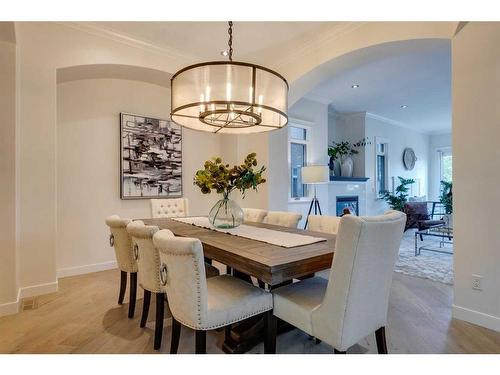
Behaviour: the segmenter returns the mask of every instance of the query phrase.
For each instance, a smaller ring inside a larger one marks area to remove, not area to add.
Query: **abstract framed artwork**
[[[120,113],[120,187],[121,199],[144,199],[182,197],[182,130],[180,126],[170,121],[144,116],[126,113]]]

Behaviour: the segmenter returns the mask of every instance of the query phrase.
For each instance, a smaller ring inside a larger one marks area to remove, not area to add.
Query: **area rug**
[[[414,276],[440,282],[451,285],[453,284],[453,255],[422,250],[419,256],[415,256],[415,230],[407,230],[403,237],[399,253],[399,257],[396,263],[395,271],[407,275]],[[436,237],[424,236],[424,241],[418,241],[418,247],[422,246],[438,248],[440,239]],[[444,250],[449,251],[453,250],[452,245],[446,244]]]

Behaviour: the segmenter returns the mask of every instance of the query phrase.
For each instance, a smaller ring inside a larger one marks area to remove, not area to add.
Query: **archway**
[[[120,200],[120,116],[122,112],[168,120],[170,113],[170,73],[145,67],[119,64],[91,64],[67,67],[57,69],[56,182],[57,229],[56,242],[56,262],[57,278],[108,269],[116,267],[114,252],[107,245],[108,228],[103,223],[104,218],[113,214],[132,218],[151,217],[149,199]],[[190,200],[190,214],[207,214],[216,196],[204,197],[192,183],[192,176],[203,164],[204,160],[220,153],[219,138],[183,128],[182,135],[183,156],[182,163],[183,195]]]

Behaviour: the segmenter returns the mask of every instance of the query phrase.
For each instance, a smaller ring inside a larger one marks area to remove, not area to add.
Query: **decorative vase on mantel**
[[[209,213],[209,220],[212,225],[217,228],[228,229],[237,227],[243,223],[244,216],[243,211],[239,205],[233,200],[229,198],[229,194],[223,193],[223,198],[218,201],[212,208]]]
[[[340,173],[342,177],[352,177],[353,173],[353,159],[349,156],[343,156],[342,159],[340,167],[341,170]]]
[[[329,160],[330,175],[333,176],[341,176],[341,169],[340,162],[337,160],[332,156],[331,156]]]

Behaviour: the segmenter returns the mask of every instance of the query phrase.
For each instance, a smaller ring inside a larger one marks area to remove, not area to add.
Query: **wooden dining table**
[[[330,268],[334,252],[336,236],[332,234],[323,233],[262,223],[247,222],[243,224],[289,233],[295,233],[324,238],[325,240],[310,244],[288,248],[263,242],[258,240],[241,237],[165,218],[155,218],[153,219],[141,219],[146,225],[155,225],[162,229],[168,229],[173,232],[175,236],[198,238],[202,244],[205,258],[216,261],[225,265],[240,277],[246,275],[255,277],[262,288],[266,283],[269,290],[282,286],[296,279],[306,278],[317,272]],[[223,345],[223,351],[231,353],[242,353],[247,351],[262,339],[263,331],[263,325],[260,319],[256,318],[238,325],[234,325],[230,334],[226,333],[226,338]]]

